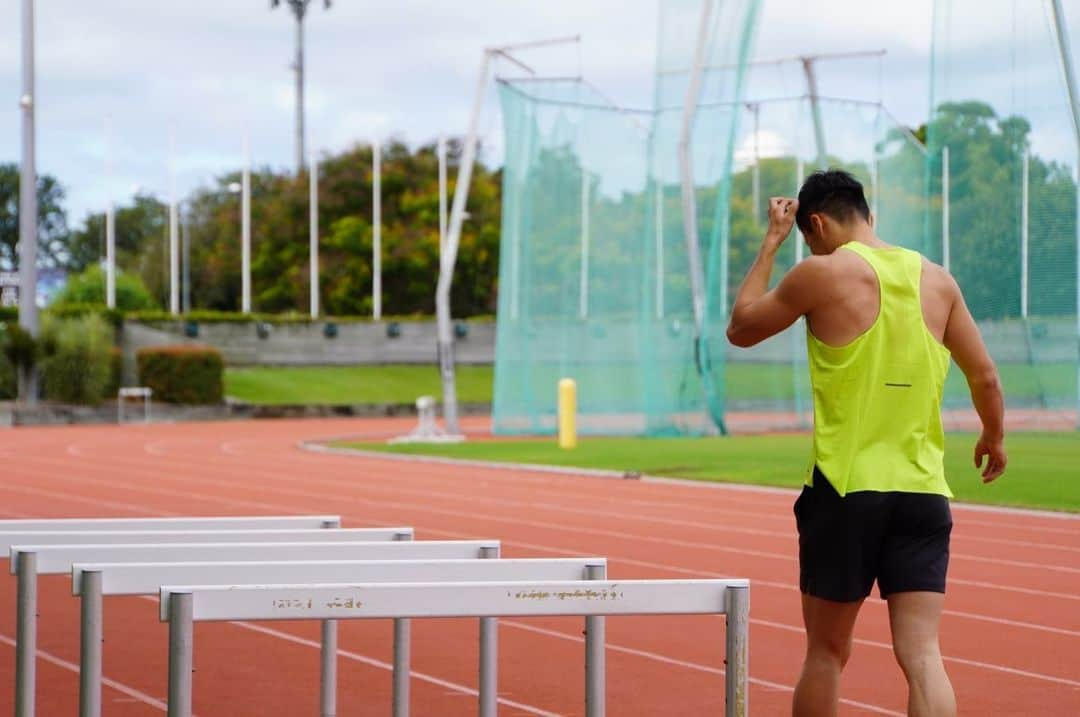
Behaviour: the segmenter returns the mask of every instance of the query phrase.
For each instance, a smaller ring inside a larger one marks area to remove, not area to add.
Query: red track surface
[[[322,421],[20,429],[0,432],[0,517],[132,516],[338,513],[347,527],[413,524],[419,539],[501,538],[506,557],[604,555],[612,578],[720,576],[751,578],[751,706],[754,715],[786,715],[803,648],[791,492],[640,482],[439,465],[310,453],[296,447],[301,439],[357,434],[402,433],[408,422]],[[943,628],[943,651],[964,715],[1080,715],[1080,519],[979,510],[956,506],[950,593]],[[317,714],[318,629],[309,623],[199,624],[196,628],[195,712],[202,717],[305,716]],[[716,714],[722,703],[723,622],[717,617],[610,618],[608,630],[608,706],[615,716]],[[501,715],[583,714],[583,652],[579,619],[547,619],[500,622]],[[161,715],[166,687],[166,632],[150,599],[109,598],[105,615],[105,716]],[[413,629],[413,714],[423,716],[475,715],[476,621],[415,621]],[[39,716],[74,715],[77,710],[78,609],[66,577],[48,577],[41,580],[38,686]],[[842,714],[903,714],[905,698],[902,676],[892,660],[885,606],[875,599],[866,603],[858,625],[854,657],[844,676]],[[384,620],[342,623],[339,715],[389,715],[391,628]],[[0,714],[12,713],[15,585],[5,566],[0,583]]]

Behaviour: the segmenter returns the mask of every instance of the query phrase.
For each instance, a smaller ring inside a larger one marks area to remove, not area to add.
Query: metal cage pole
[[[950,154],[949,147],[945,145],[942,149],[942,246],[943,266],[946,271],[950,271],[951,258],[950,239]]]
[[[589,294],[590,242],[590,198],[589,175],[583,168],[581,182],[581,225],[580,248],[580,273],[579,318],[584,319],[588,318],[589,304],[588,300]]]
[[[1029,310],[1029,295],[1028,276],[1029,272],[1030,208],[1030,152],[1025,150],[1022,160],[1021,230],[1021,261],[1020,294],[1021,314],[1022,318],[1027,319]]]
[[[1076,285],[1077,341],[1080,348],[1080,92],[1068,38],[1066,20],[1061,0],[1052,0],[1053,19],[1059,52],[1065,76],[1077,150],[1077,213],[1076,217],[1077,249]],[[1078,389],[1077,399],[1078,421],[1080,421],[1080,389]],[[1077,364],[1077,380],[1080,387],[1080,360]]]
[[[695,326],[695,342],[701,342],[704,331],[704,314],[705,310],[704,279],[697,223],[697,213],[692,155],[692,133],[698,102],[701,94],[706,47],[709,33],[709,21],[712,14],[713,0],[703,0],[691,71],[683,111],[678,153],[681,181],[681,193],[684,233],[687,250]]]

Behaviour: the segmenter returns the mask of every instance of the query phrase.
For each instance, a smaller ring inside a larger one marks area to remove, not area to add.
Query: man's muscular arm
[[[746,347],[752,346],[784,330],[814,307],[823,273],[828,269],[822,257],[812,257],[794,267],[771,292],[767,289],[778,250],[791,232],[798,203],[795,199],[770,198],[769,215],[769,227],[758,255],[738,291],[727,331],[728,338],[735,346]]]
[[[964,301],[961,291],[951,275],[948,279],[953,302],[942,341],[966,377],[974,406],[982,422],[983,431],[974,448],[974,463],[976,468],[982,469],[983,482],[988,483],[1002,475],[1008,462],[1004,446],[1004,405],[1002,389],[997,369],[983,341],[976,324]]]

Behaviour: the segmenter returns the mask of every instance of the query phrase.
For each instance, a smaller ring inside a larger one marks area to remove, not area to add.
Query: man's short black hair
[[[846,222],[858,217],[870,221],[870,210],[864,192],[863,185],[849,173],[843,170],[831,169],[826,171],[816,171],[807,178],[798,194],[799,206],[796,216],[796,222],[805,235],[810,232],[810,215],[814,213],[823,213],[840,222]]]

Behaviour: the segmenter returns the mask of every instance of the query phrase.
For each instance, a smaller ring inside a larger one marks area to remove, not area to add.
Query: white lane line
[[[321,649],[321,643],[248,622],[231,622],[230,624],[252,631],[316,649]],[[478,690],[414,670],[410,670],[410,678],[430,683],[464,695],[479,696]],[[393,671],[393,665],[353,652],[339,649],[337,653],[340,657],[384,670]],[[563,717],[558,713],[549,712],[530,705],[504,698],[498,698],[498,703],[540,717]]]
[[[640,566],[667,570],[675,572],[699,576],[709,575],[703,571],[680,568],[673,566],[624,558],[611,557],[611,561],[617,561]],[[1061,593],[1048,593],[1042,591],[998,585],[990,583],[958,580],[952,582],[973,583],[979,587],[1007,590],[1016,590],[1037,595],[1047,595],[1076,600],[1080,600],[1080,596]],[[1020,627],[1026,627],[1064,634],[1071,634],[1075,631],[1066,630],[1016,621],[1007,621],[1001,618],[994,618],[987,616],[981,619],[992,621],[998,621]],[[570,551],[564,551],[547,546],[503,541],[505,546],[516,545],[532,549],[553,551],[568,554],[577,554]],[[205,499],[215,502],[242,505],[252,505],[250,501],[225,500],[214,496],[205,496]],[[784,589],[793,589],[789,585],[781,583],[754,579],[755,584]],[[282,509],[279,505],[261,503],[256,505],[262,508],[273,509]],[[970,614],[954,612],[957,617],[974,617]],[[381,506],[386,504],[358,499],[352,499]],[[305,497],[321,498],[322,496],[303,492]],[[460,535],[436,530],[429,530],[430,533],[442,533],[450,535]],[[164,491],[160,489],[155,489],[150,492],[167,492],[171,494],[178,494],[174,491]],[[204,497],[191,493],[182,493],[190,497]],[[279,489],[270,489],[276,492],[286,492]],[[218,481],[199,481],[210,482],[216,485]],[[287,491],[292,494],[298,491]],[[99,502],[89,500],[86,502]],[[469,515],[477,517],[474,513]]]
[[[164,702],[133,688],[106,677],[102,677],[102,684],[120,692],[137,701],[157,709],[163,712],[167,712],[167,704]],[[80,673],[80,666],[73,663],[38,649],[37,654],[38,658],[76,674]],[[0,642],[15,648],[17,641],[0,633]]]
[[[392,488],[367,484],[359,487],[386,493],[412,495],[420,497],[440,497],[452,501],[466,501],[470,503],[483,503],[528,509],[539,508],[589,515],[602,516],[628,520],[652,522],[677,526],[685,525],[713,530],[767,536],[788,539],[793,537],[791,533],[717,524],[709,525],[664,518],[657,518],[624,512],[577,508],[548,503],[532,503],[515,500],[474,496],[466,497],[458,493],[403,488],[397,483]],[[956,559],[1034,569],[1080,574],[1080,569],[1051,563],[1011,560],[986,556],[979,556],[953,551],[951,558]],[[338,487],[357,487],[356,482],[346,482],[333,479],[312,479],[309,483]],[[666,543],[686,547],[695,547],[688,543],[667,538],[653,538],[637,535],[640,540]],[[758,556],[794,561],[793,556],[759,551]],[[729,546],[703,546],[698,542],[697,548],[736,552]],[[367,477],[375,479],[384,478],[390,480],[393,475],[368,472]],[[295,480],[291,477],[262,471],[261,475],[286,480]],[[589,529],[580,528],[584,532]]]
[[[120,483],[89,478],[80,478],[81,482],[128,490],[138,490],[143,492],[191,499],[214,503],[273,510],[283,510],[283,505],[232,499],[192,492]],[[385,509],[417,510],[438,515],[486,520],[494,522],[506,522],[519,525],[527,522],[489,514],[428,507],[418,503],[399,503],[394,501],[348,496],[344,500]],[[1049,597],[1080,602],[1080,594],[1068,593],[950,577],[951,584],[993,589],[1043,597]],[[563,524],[532,521],[530,525],[556,531],[593,533],[604,536],[644,540],[639,534],[600,531]],[[309,491],[286,488],[277,488],[264,485],[261,489],[286,496],[325,501],[329,496]],[[778,558],[790,562],[795,562],[793,556],[759,551],[747,551],[719,546],[711,546],[714,550]],[[223,481],[188,477],[173,477],[159,472],[159,477],[191,484],[200,483],[219,488]],[[260,477],[271,480],[296,482],[293,476],[282,476],[260,471]],[[379,488],[370,485],[352,484],[352,489],[365,489],[378,492]],[[700,544],[682,541],[680,545],[695,548],[704,548]],[[309,483],[325,483],[328,481],[313,479]],[[345,485],[338,481],[330,481],[332,486]],[[36,458],[40,463],[50,459]],[[136,468],[126,469],[135,474]],[[395,491],[383,490],[392,495]],[[341,495],[333,500],[342,500]],[[229,474],[237,473],[230,469]]]
[[[530,464],[393,453],[352,448],[342,448],[330,447],[324,439],[298,441],[297,446],[304,450],[314,453],[358,456],[370,459],[478,467],[493,470],[545,473],[567,476],[625,479],[625,471],[566,467],[540,464]],[[753,485],[716,481],[703,481],[642,474],[639,479],[646,482],[676,485],[693,488],[787,495],[794,495],[799,489],[786,487]],[[1047,518],[1068,521],[1080,521],[1080,514],[1075,514],[1026,508],[963,503],[953,503],[954,507],[959,509],[1026,517]]]
[[[1080,688],[1080,681],[1001,665],[952,656],[942,655],[943,662],[962,664],[988,670],[996,671],[1068,686],[1075,688]],[[750,619],[751,623],[772,627],[781,630],[800,634],[804,634],[804,628],[783,623],[759,619]],[[860,638],[855,638],[854,643],[893,651],[892,644]]]
[[[726,673],[724,669],[678,659],[647,651],[635,649],[605,641],[606,650],[640,657],[650,660],[706,673],[722,676]],[[585,640],[577,634],[568,634],[511,620],[503,619],[499,621],[500,627],[504,626],[582,644]],[[879,706],[850,699],[840,698],[841,703],[876,713],[901,717],[905,717],[904,713],[894,711]],[[794,686],[774,682],[750,676],[749,683],[781,691],[794,692]]]

